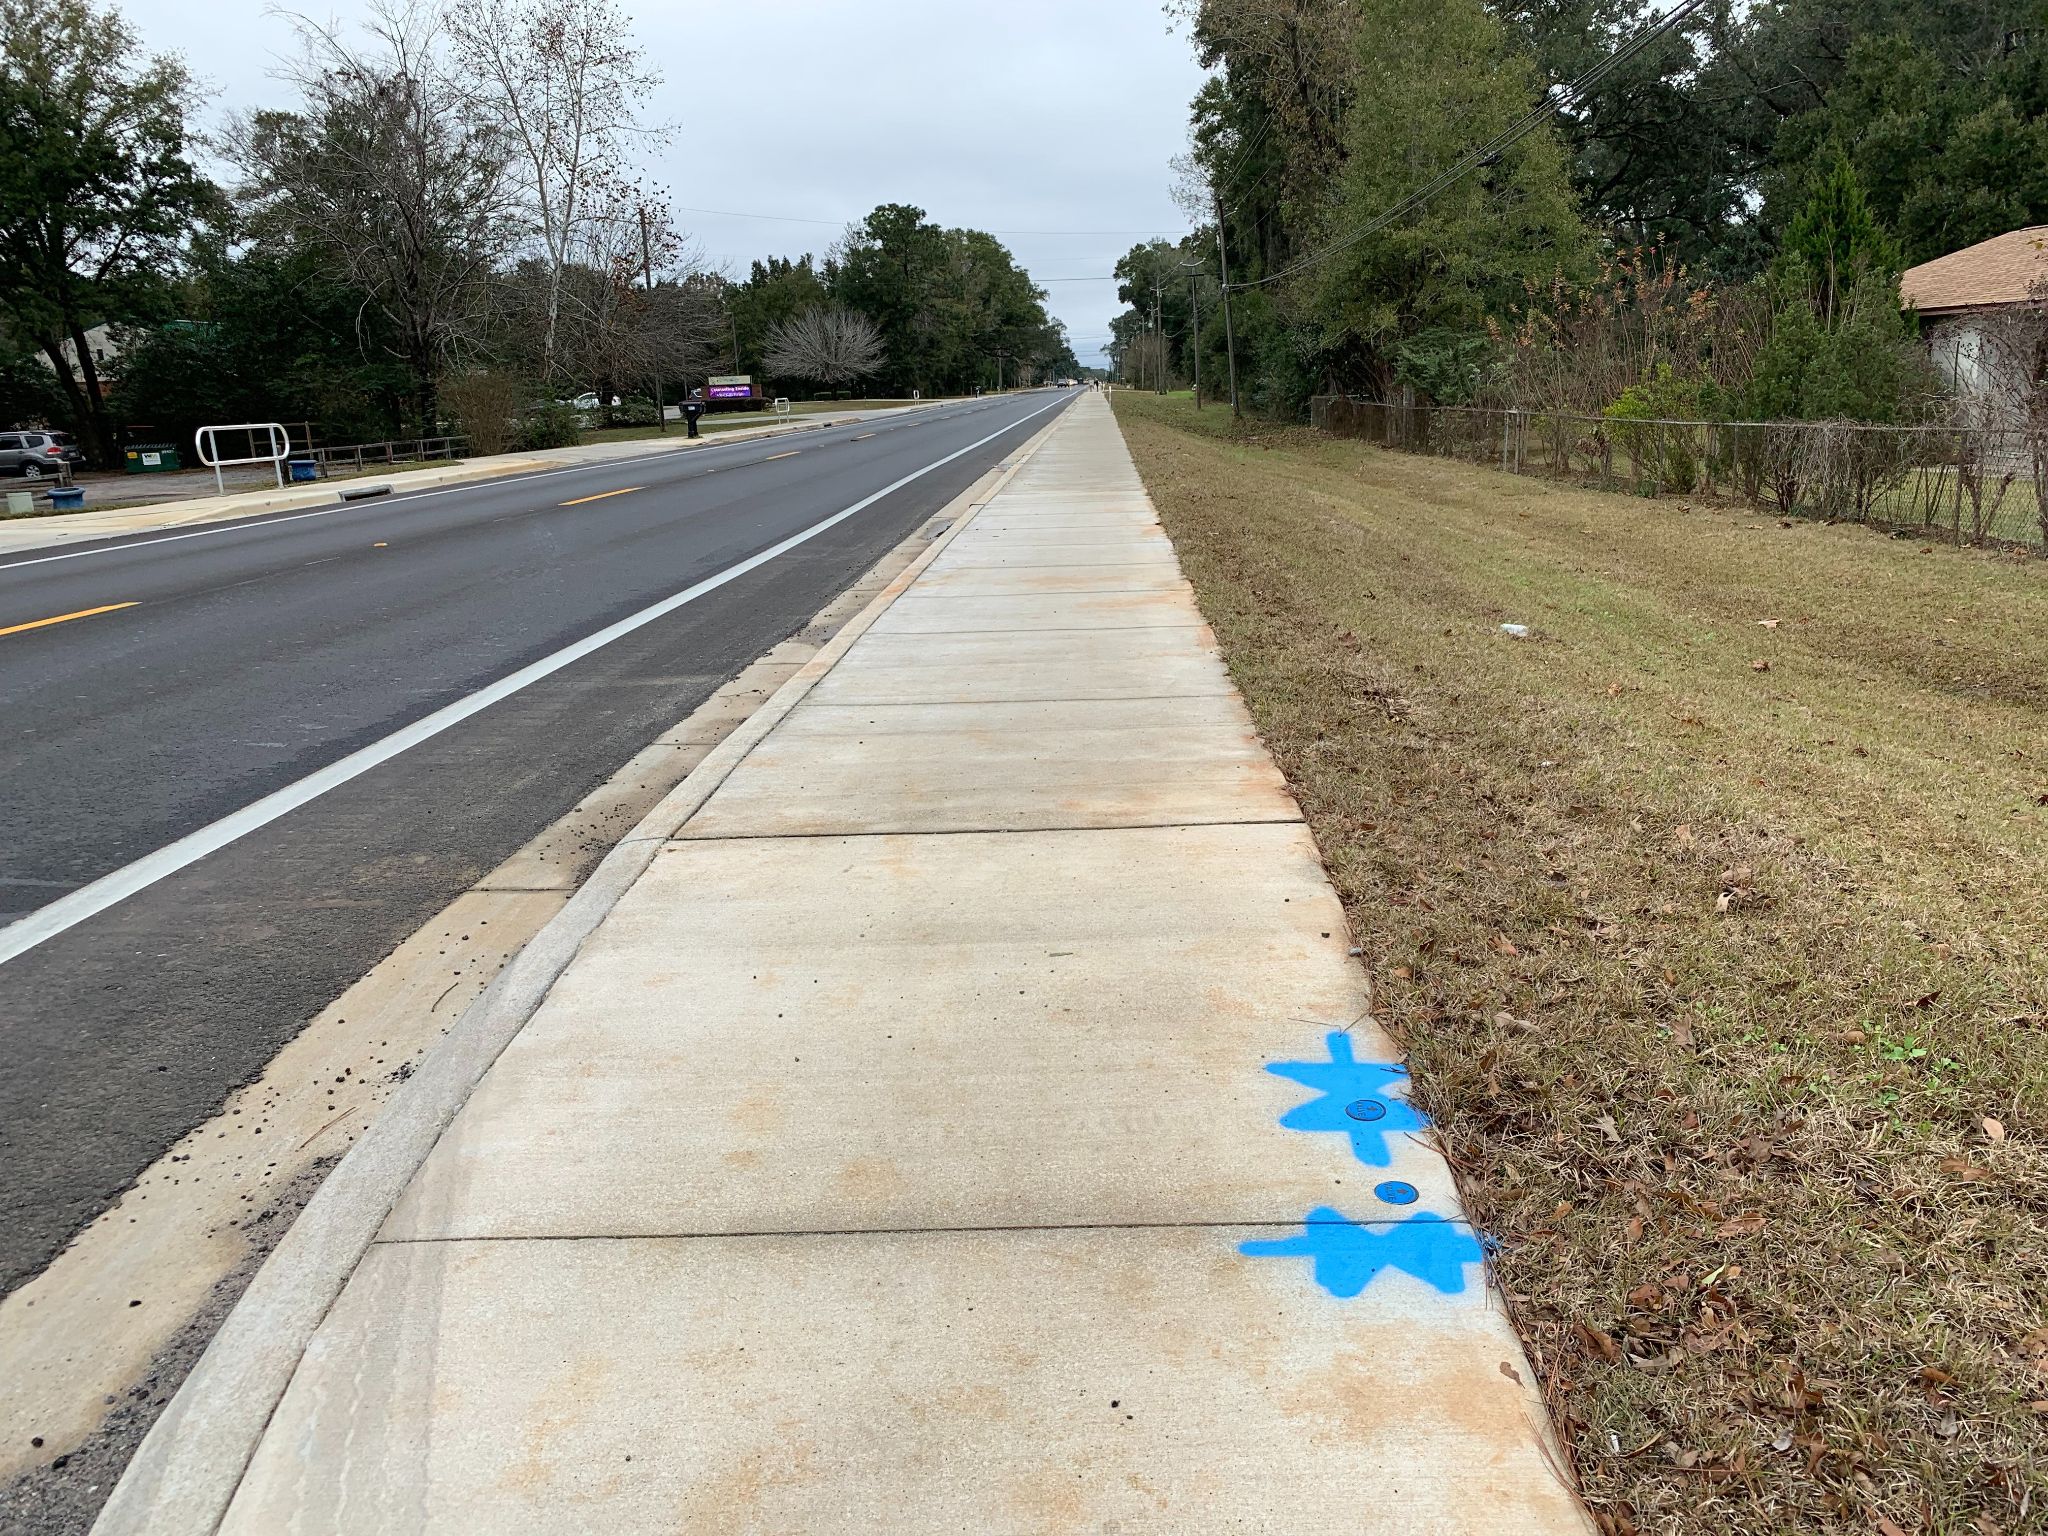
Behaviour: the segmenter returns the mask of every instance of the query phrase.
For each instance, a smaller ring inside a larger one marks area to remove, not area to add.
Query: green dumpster
[[[127,473],[136,474],[158,473],[176,471],[182,468],[179,450],[173,443],[131,445],[124,450],[124,468]]]

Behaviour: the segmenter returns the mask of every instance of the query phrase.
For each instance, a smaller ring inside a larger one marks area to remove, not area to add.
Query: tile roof
[[[1901,279],[1903,301],[1922,313],[1998,305],[2026,299],[2032,286],[2048,282],[2048,224],[2011,231],[1906,270]]]

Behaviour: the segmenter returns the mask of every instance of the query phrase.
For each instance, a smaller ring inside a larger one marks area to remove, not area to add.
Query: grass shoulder
[[[1118,417],[1238,684],[1303,805],[1368,959],[1379,1017],[1404,1042],[1475,1219],[1503,1242],[1497,1266],[1587,1498],[1612,1532],[1871,1530],[1880,1514],[1905,1530],[2029,1530],[2048,1501],[2048,944],[2048,565],[2005,554],[1939,551],[1853,529],[1593,493],[1255,422],[1130,390],[1113,396]]]

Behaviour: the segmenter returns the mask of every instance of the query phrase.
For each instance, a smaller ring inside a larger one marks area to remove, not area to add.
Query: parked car
[[[85,458],[69,433],[53,431],[0,432],[0,475],[15,474],[27,479],[37,479],[56,473],[59,465],[78,466]]]

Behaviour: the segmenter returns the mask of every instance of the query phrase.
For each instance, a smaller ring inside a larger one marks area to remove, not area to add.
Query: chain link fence
[[[2048,509],[2040,490],[2048,475],[2048,432],[1957,426],[1878,426],[1848,422],[1726,422],[1638,419],[1502,408],[1402,405],[1341,396],[1318,396],[1310,402],[1311,425],[1335,435],[1363,439],[1391,449],[1449,457],[1509,472],[1558,479],[1644,495],[1737,501],[1795,515],[1856,522],[1971,544],[1998,543],[2048,551]]]

